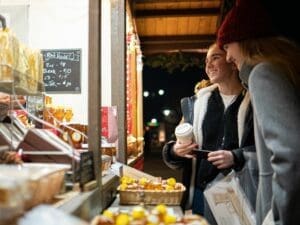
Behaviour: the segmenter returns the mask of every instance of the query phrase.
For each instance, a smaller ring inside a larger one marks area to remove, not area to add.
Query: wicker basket
[[[185,188],[182,184],[182,188],[180,190],[176,190],[168,191],[164,190],[160,191],[156,190],[120,190],[118,187],[118,190],[120,194],[120,204],[128,205],[144,203],[146,205],[155,205],[159,204],[172,205],[180,205],[184,191],[185,191]]]

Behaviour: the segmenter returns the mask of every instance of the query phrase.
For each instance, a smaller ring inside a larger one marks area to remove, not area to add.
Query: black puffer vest
[[[202,148],[207,150],[228,149],[235,149],[239,147],[238,136],[238,132],[237,117],[239,108],[244,96],[242,92],[230,106],[224,111],[224,106],[222,98],[217,89],[212,92],[212,93],[208,100],[207,109],[202,125],[203,139]],[[196,182],[195,186],[201,189],[205,188],[207,183],[211,182],[217,175],[221,171],[205,159],[199,157],[197,160]]]

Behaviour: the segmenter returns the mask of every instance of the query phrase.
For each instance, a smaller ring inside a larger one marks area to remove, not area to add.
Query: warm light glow
[[[164,130],[160,130],[159,133],[159,142],[165,142],[166,140],[166,135]]]
[[[147,97],[151,94],[147,91],[144,91],[143,94],[144,97]]]

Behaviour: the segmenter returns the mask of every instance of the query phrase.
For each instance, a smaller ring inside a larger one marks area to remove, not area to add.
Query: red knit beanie
[[[263,7],[261,0],[236,0],[236,5],[229,11],[221,25],[218,30],[217,37],[217,42],[220,47],[223,48],[224,44],[243,40],[247,39],[263,37],[270,36],[275,34],[272,23],[271,24],[271,19],[267,12]]]

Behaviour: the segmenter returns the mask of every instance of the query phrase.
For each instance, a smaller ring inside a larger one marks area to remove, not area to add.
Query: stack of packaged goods
[[[35,94],[39,92],[43,91],[43,58],[40,50],[36,49],[31,49],[27,47],[23,44],[19,42],[14,33],[8,28],[3,28],[5,29],[0,30],[0,82],[4,84],[0,87],[6,92],[12,92],[10,87],[5,83],[9,82],[13,83],[15,92],[18,94]]]

